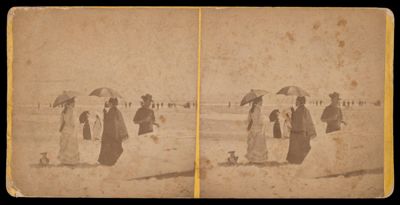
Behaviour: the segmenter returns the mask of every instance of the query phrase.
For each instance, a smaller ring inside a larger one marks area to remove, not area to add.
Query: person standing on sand
[[[96,114],[96,118],[95,121],[93,125],[93,139],[95,140],[99,140],[101,136],[102,126],[102,124],[100,116],[97,112]]]
[[[303,95],[302,97],[297,97],[296,102],[297,109],[291,108],[292,112],[292,129],[290,135],[289,144],[289,148],[287,156],[287,161],[292,164],[301,164],[306,157],[309,152],[311,148],[310,143],[310,139],[316,136],[316,131],[309,110],[305,106],[306,99]]]
[[[118,103],[117,98],[110,98],[109,103],[110,107],[109,111],[105,113],[104,118],[104,124],[102,137],[101,146],[98,162],[103,165],[111,166],[115,164],[121,155],[123,151],[122,145],[122,141],[129,137],[125,124],[122,114],[117,107]]]
[[[264,132],[264,123],[265,125],[264,115],[262,115],[262,101],[263,103],[262,97],[255,98],[252,102],[251,108],[248,115],[248,128],[247,126],[248,134],[247,143],[248,147],[247,148],[247,152],[245,156],[249,161],[251,163],[265,163],[268,157],[268,153],[266,143],[266,138]]]
[[[89,119],[89,112],[85,112],[85,117],[83,123],[84,123],[83,130],[83,136],[84,140],[91,140],[92,136],[91,138],[91,133]]]
[[[67,165],[73,165],[78,164],[80,159],[77,135],[75,128],[76,126],[74,115],[74,110],[75,100],[76,99],[72,98],[65,103],[64,109],[61,114],[61,125],[58,132],[61,132],[60,141],[60,148],[58,158],[62,164]]]
[[[335,92],[328,95],[331,99],[331,104],[326,107],[323,112],[321,116],[321,121],[327,123],[326,132],[326,133],[330,133],[336,131],[341,130],[341,125],[342,123],[346,125],[346,122],[343,121],[343,117],[342,112],[339,106],[340,104],[340,100],[339,93]]]
[[[134,117],[133,121],[135,124],[139,124],[139,128],[138,135],[142,135],[144,134],[153,132],[153,125],[159,126],[155,121],[155,117],[154,112],[150,107],[153,101],[152,98],[151,94],[147,94],[141,97],[143,101],[142,106],[142,107],[137,110]]]
[[[291,125],[291,121],[290,114],[287,112],[285,112],[284,117],[283,132],[283,137],[285,138],[289,138],[292,126]]]

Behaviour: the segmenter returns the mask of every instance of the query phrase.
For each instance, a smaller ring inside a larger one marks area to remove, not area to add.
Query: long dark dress
[[[280,123],[278,119],[276,119],[273,126],[273,137],[276,138],[281,138],[282,136],[281,130]]]
[[[91,132],[88,118],[87,117],[84,123],[83,130],[83,138],[86,140],[91,140]]]
[[[98,161],[101,164],[110,166],[115,164],[123,151],[122,145],[122,141],[124,138],[128,138],[128,134],[121,112],[115,107],[111,107],[109,111],[104,113],[104,121],[103,130],[100,153]]]
[[[289,145],[289,149],[286,160],[290,163],[301,164],[311,149],[310,142],[311,137],[316,136],[316,131],[309,111],[304,105],[300,105],[292,114],[292,129],[290,135]]]

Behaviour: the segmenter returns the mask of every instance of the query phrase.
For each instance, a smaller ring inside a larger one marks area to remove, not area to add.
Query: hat
[[[335,92],[334,92],[330,94],[329,95],[329,96],[331,99],[336,98],[340,100],[342,98],[339,97],[339,93]]]
[[[46,155],[48,153],[46,152],[43,152],[39,154],[43,155]]]
[[[144,100],[142,101],[148,101],[146,100],[153,101],[152,99],[152,95],[148,94],[145,95],[140,97]]]
[[[118,105],[118,99],[116,98],[110,98],[109,101],[109,103],[114,105]]]

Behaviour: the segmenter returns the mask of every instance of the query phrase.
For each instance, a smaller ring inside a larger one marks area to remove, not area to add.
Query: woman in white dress
[[[100,115],[101,114],[97,113],[96,112],[95,119],[93,126],[93,139],[95,140],[99,140],[101,138],[102,130],[102,124],[101,120]]]
[[[73,165],[78,164],[80,159],[78,143],[76,128],[76,124],[74,114],[74,107],[75,101],[73,97],[65,103],[64,109],[61,114],[61,125],[59,131],[61,132],[60,141],[60,148],[58,158],[62,164],[67,165]]]
[[[247,145],[248,143],[247,152],[245,156],[249,161],[251,163],[265,163],[268,157],[268,153],[266,144],[265,127],[265,117],[261,111],[262,101],[262,97],[259,97],[252,101],[252,106],[249,112],[248,119],[249,123],[247,128],[249,135],[248,133]]]

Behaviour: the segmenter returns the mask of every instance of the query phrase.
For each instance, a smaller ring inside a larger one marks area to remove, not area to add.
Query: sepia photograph
[[[390,11],[382,9],[328,8],[202,8],[202,36],[200,118],[201,196],[208,198],[367,198],[384,197],[384,112],[383,103],[385,95],[385,56],[387,15],[391,15]]]
[[[12,197],[122,198],[386,198],[393,192],[393,40],[394,14],[387,8],[285,7],[14,7],[8,12],[7,25],[8,92],[7,107],[7,159],[6,188]]]
[[[9,29],[12,47],[11,53],[12,59],[12,122],[12,135],[9,140],[10,174],[7,179],[7,189],[16,196],[57,197],[112,197],[136,198],[193,197],[196,124],[196,95],[198,30],[198,9],[94,8],[44,8],[13,8],[9,13]]]

